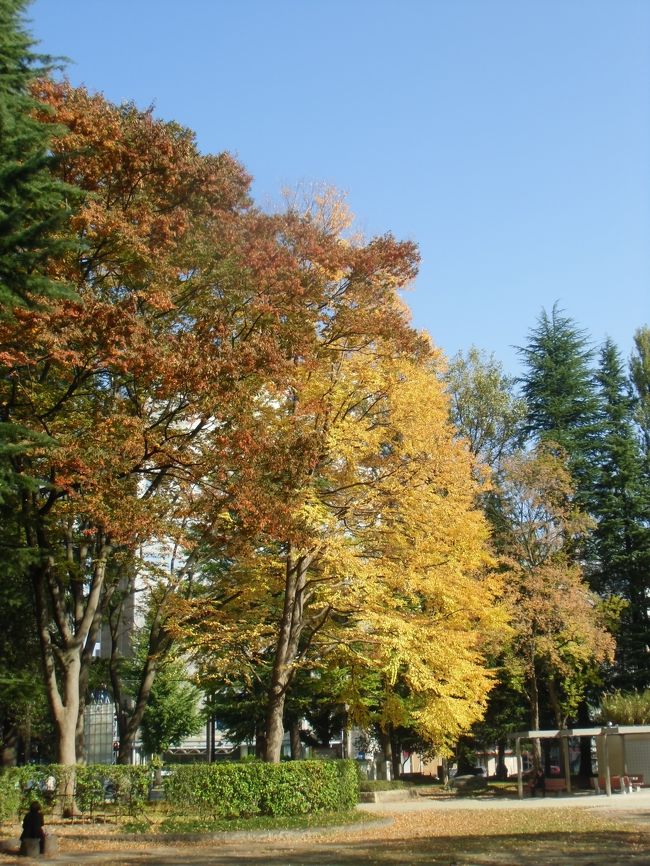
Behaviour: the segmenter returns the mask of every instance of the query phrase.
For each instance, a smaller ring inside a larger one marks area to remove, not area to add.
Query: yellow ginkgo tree
[[[237,543],[217,581],[219,588],[213,598],[238,596],[226,608],[212,602],[209,593],[184,618],[184,627],[202,660],[223,678],[249,673],[264,659],[270,668],[266,710],[265,759],[276,762],[280,758],[285,700],[299,667],[334,665],[380,675],[384,688],[383,724],[400,723],[406,707],[393,690],[397,682],[409,692],[408,721],[426,741],[445,747],[481,716],[492,679],[484,658],[484,649],[504,623],[487,551],[487,526],[475,505],[477,488],[469,451],[455,439],[448,421],[447,398],[437,372],[438,354],[411,333],[411,347],[387,336],[359,340],[359,330],[326,343],[321,332],[315,357],[300,359],[291,390],[262,396],[255,409],[260,446],[239,479],[224,522],[237,525]],[[255,516],[259,529],[246,535],[242,530]]]

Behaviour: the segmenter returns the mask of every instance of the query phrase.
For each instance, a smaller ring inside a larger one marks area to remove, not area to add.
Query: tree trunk
[[[402,775],[401,752],[401,744],[398,740],[393,725],[390,725],[389,730],[389,734],[391,746],[393,777],[395,779],[399,779]]]
[[[18,743],[19,737],[16,725],[7,725],[3,732],[2,739],[2,743],[0,751],[0,765],[3,767],[17,766]]]
[[[505,760],[505,756],[507,741],[503,739],[499,739],[497,746],[498,750],[496,773],[496,778],[501,781],[507,780],[508,774],[507,766]]]
[[[390,765],[392,768],[393,762],[393,753],[391,739],[388,730],[379,729],[379,741],[383,754],[385,765],[381,770],[386,771],[386,765]]]
[[[77,760],[76,747],[76,733],[80,707],[80,682],[82,655],[100,600],[105,578],[107,558],[111,549],[101,532],[97,531],[96,551],[89,581],[62,579],[53,557],[45,552],[51,549],[44,525],[37,519],[28,522],[28,543],[42,552],[42,561],[32,567],[31,572],[45,686],[55,728],[59,763],[70,768],[70,772],[64,775],[66,781],[61,792],[61,803],[64,811],[74,811],[74,769]],[[68,605],[72,601],[72,613]],[[72,584],[68,593],[68,582]]]
[[[588,737],[581,737],[579,741],[580,747],[580,777],[588,783],[593,771],[592,768],[592,748],[591,750],[592,740]],[[590,718],[587,701],[583,699],[578,708],[578,727],[589,727],[593,724]]]
[[[531,641],[529,662],[530,686],[529,697],[531,712],[531,730],[539,730],[539,720],[540,716],[539,697],[534,641]],[[540,740],[537,738],[532,741],[534,761],[535,768],[538,770],[542,768],[542,757]]]
[[[266,752],[266,739],[265,735],[263,731],[257,728],[255,735],[255,755],[257,758],[264,759]]]
[[[294,664],[298,656],[299,643],[305,619],[304,615],[305,589],[307,571],[312,559],[312,554],[297,555],[291,544],[287,554],[285,577],[284,604],[275,653],[267,704],[265,761],[275,763],[280,761],[284,734],[283,721],[284,708],[287,691],[294,675]]]
[[[556,683],[553,677],[548,677],[547,684],[551,706],[554,714],[554,718],[557,728],[561,729],[565,727],[565,720],[562,711]]]
[[[113,695],[117,710],[119,749],[116,762],[122,765],[131,764],[135,741],[161,661],[167,656],[173,642],[164,628],[164,604],[166,593],[153,616],[150,627],[146,659],[142,669],[137,693],[134,700],[123,692],[119,666],[120,656],[117,638],[121,624],[122,605],[118,605],[111,613],[109,619],[111,638],[111,650],[109,666]]]
[[[300,737],[300,722],[297,720],[293,720],[290,725],[290,733],[291,755],[292,760],[300,760],[302,757],[302,743]]]
[[[344,744],[343,757],[348,759],[353,758],[352,728],[348,712],[346,706],[346,720],[344,730]]]
[[[58,763],[68,767],[68,772],[63,775],[62,788],[58,791],[63,815],[72,815],[77,812],[74,799],[75,788],[76,744],[76,731],[79,706],[79,678],[80,657],[78,652],[72,651],[61,658],[61,677],[63,688],[63,701],[59,696],[58,691],[53,695],[49,695],[58,708],[53,712],[57,736]],[[48,682],[48,694],[51,687]]]
[[[119,678],[113,679],[113,688],[116,698],[119,740],[119,749],[116,762],[123,765],[131,763],[136,736],[142,720],[156,675],[158,666],[156,657],[148,657],[143,670],[137,695],[132,709],[129,708],[128,699],[123,694],[118,684]]]
[[[24,741],[23,745],[24,757],[24,763],[29,764],[32,758],[32,727],[31,710],[29,710],[25,721],[24,732]]]

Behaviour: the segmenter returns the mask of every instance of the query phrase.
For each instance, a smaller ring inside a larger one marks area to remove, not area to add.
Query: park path
[[[407,800],[395,802],[371,803],[360,804],[358,808],[376,814],[391,814],[413,812],[425,812],[433,810],[444,812],[450,811],[535,810],[559,807],[564,809],[583,808],[609,811],[618,814],[624,812],[650,815],[650,787],[630,794],[615,793],[610,798],[604,794],[597,795],[591,792],[582,792],[532,797],[527,796],[521,800],[515,797],[495,797],[491,795],[470,797],[413,797]]]
[[[506,798],[470,798],[466,799],[418,798],[396,803],[364,804],[358,808],[386,817],[386,821],[337,829],[268,833],[228,834],[194,843],[171,843],[165,846],[136,837],[130,842],[112,841],[110,850],[93,848],[93,837],[66,838],[64,852],[48,862],[64,866],[219,866],[597,866],[650,866],[650,833],[650,790],[629,795],[601,796],[590,794],[519,800]],[[509,830],[510,819],[544,809],[559,828],[555,832],[527,836],[523,845],[520,831]],[[24,866],[26,859],[1,855],[0,866]]]

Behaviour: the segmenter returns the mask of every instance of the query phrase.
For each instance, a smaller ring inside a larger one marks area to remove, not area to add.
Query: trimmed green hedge
[[[259,815],[292,816],[311,813],[344,811],[352,808],[358,802],[358,775],[355,762],[351,760],[319,761],[315,760],[273,764],[250,762],[242,763],[204,764],[170,767],[171,773],[165,779],[165,798],[176,813],[225,818],[251,817]]]
[[[97,765],[79,766],[73,769],[76,775],[75,788],[75,803],[82,812],[91,813],[112,803],[119,811],[135,814],[142,811],[147,801],[152,772],[149,766]],[[48,780],[55,779],[55,789],[59,790],[66,774],[71,772],[71,768],[58,765],[28,765],[20,767],[7,768],[0,773],[0,821],[10,821],[21,815],[33,801],[39,801],[46,809],[54,804],[56,791],[48,790]]]
[[[141,812],[147,802],[152,776],[152,768],[145,765],[89,765],[77,767],[75,801],[82,811],[92,811],[107,803],[113,803],[121,810],[134,814]]]
[[[356,763],[351,760],[303,761],[268,764],[259,762],[179,765],[169,767],[170,774],[164,780],[166,800],[175,814],[220,819],[260,816],[288,817],[308,814],[346,811],[355,806],[358,800],[359,783]],[[75,802],[82,812],[91,815],[111,804],[120,812],[135,815],[145,809],[153,768],[146,766],[90,765],[76,767]],[[53,806],[56,798],[47,788],[47,780],[54,777],[58,789],[69,769],[58,765],[29,765],[0,771],[0,821],[15,821],[35,799],[46,808]]]

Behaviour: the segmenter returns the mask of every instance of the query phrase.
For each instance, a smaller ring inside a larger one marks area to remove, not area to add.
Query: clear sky
[[[193,128],[203,152],[232,151],[255,178],[253,193],[260,204],[276,202],[282,188],[322,181],[346,191],[360,229],[368,234],[390,232],[418,242],[423,260],[416,287],[406,296],[415,320],[450,355],[473,344],[493,352],[512,373],[519,369],[513,346],[523,344],[542,307],[550,309],[555,301],[599,343],[608,334],[628,356],[635,328],[650,321],[650,0],[183,0],[36,0],[30,8],[31,31],[45,52],[69,56],[68,78],[117,101],[132,100],[142,108],[155,103],[157,115]]]

